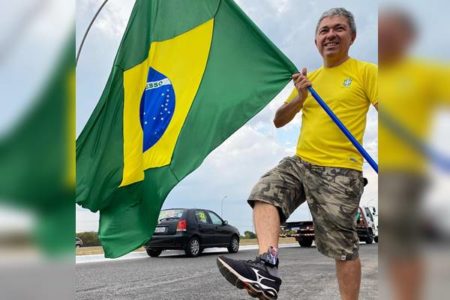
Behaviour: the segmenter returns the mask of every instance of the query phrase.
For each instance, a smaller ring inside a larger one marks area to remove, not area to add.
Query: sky
[[[252,187],[263,174],[275,166],[283,157],[294,155],[300,127],[300,114],[289,125],[277,130],[272,122],[275,111],[283,102],[292,89],[291,82],[269,105],[208,156],[202,165],[174,188],[165,201],[163,208],[180,207],[195,207],[213,210],[239,229],[242,233],[247,230],[254,231],[252,223],[251,210],[246,201]],[[345,7],[355,15],[357,30],[357,38],[350,51],[350,56],[361,60],[377,63],[377,2],[345,1],[311,1],[281,0],[241,0],[236,1],[243,10],[262,30],[294,63],[299,68],[305,67],[312,71],[321,66],[322,60],[314,44],[314,32],[316,23],[323,11],[333,7]],[[87,38],[77,66],[77,134],[80,133],[100,97],[109,74],[119,44],[134,2],[133,0],[109,1],[94,24]],[[103,1],[89,0],[77,0],[77,44],[79,44],[88,24]],[[364,143],[366,149],[377,161],[377,112],[372,108],[369,112]],[[378,190],[377,175],[368,165],[364,163],[364,176],[370,179],[360,202],[364,205],[377,205]],[[77,206],[77,231],[98,231],[98,215]],[[302,204],[288,221],[311,220],[307,204]]]
[[[32,106],[35,97],[45,84],[59,54],[68,37],[69,33],[74,31],[74,11],[65,1],[55,0],[25,0],[14,2],[14,5],[2,5],[0,24],[0,87],[2,91],[2,108],[0,112],[0,137],[16,125]]]

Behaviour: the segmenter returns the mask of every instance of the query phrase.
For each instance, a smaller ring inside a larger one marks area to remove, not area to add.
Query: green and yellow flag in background
[[[200,165],[206,156],[270,102],[290,80],[296,68],[271,42],[240,9],[232,0],[137,0],[134,7],[119,49],[108,81],[98,104],[77,141],[77,204],[94,211],[100,210],[99,236],[107,257],[119,257],[139,247],[151,238],[162,205],[167,195],[176,184]]]

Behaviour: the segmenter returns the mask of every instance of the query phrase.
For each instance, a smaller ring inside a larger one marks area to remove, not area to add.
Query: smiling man
[[[371,104],[376,107],[378,102],[377,85],[377,65],[357,60],[349,57],[349,50],[356,38],[356,27],[353,15],[344,8],[334,8],[323,13],[316,27],[315,43],[319,52],[323,59],[323,66],[309,74],[305,68],[299,73],[293,75],[295,88],[288,99],[276,112],[274,123],[277,128],[284,126],[292,120],[302,110],[302,120],[296,155],[282,159],[278,166],[263,175],[252,191],[248,201],[253,209],[253,217],[259,245],[259,254],[254,261],[240,261],[221,256],[217,260],[220,271],[229,282],[239,288],[245,288],[251,296],[263,299],[277,299],[281,281],[278,273],[278,243],[280,224],[284,223],[297,207],[306,201],[312,214],[315,227],[315,242],[319,251],[323,254],[335,260],[340,294],[342,299],[358,299],[361,277],[361,265],[358,252],[359,242],[354,222],[364,185],[362,173],[363,158],[306,90],[312,85],[361,144],[366,125],[366,115]]]

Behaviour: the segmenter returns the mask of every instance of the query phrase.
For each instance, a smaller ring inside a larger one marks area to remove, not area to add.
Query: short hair
[[[317,32],[320,24],[323,19],[329,17],[338,16],[342,16],[346,18],[349,24],[352,33],[356,33],[356,26],[354,17],[352,13],[344,8],[333,8],[324,12],[321,16],[317,24],[316,29],[316,34]]]

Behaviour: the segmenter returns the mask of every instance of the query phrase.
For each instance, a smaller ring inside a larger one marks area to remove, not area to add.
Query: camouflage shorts
[[[379,178],[379,216],[382,220],[379,233],[381,240],[379,246],[379,253],[381,258],[386,259],[409,259],[420,255],[423,230],[425,223],[422,214],[423,197],[427,186],[428,181],[426,177],[419,175],[407,173],[383,172]]]
[[[364,186],[362,172],[356,170],[341,168],[317,166],[304,161],[297,156],[283,158],[275,168],[263,175],[253,189],[249,198],[248,202],[253,208],[255,200],[271,204],[278,208],[281,222],[285,222],[298,206],[307,201],[313,218],[315,231],[315,242],[319,251],[325,255],[340,260],[352,260],[358,258],[359,242],[356,229],[355,218]]]

